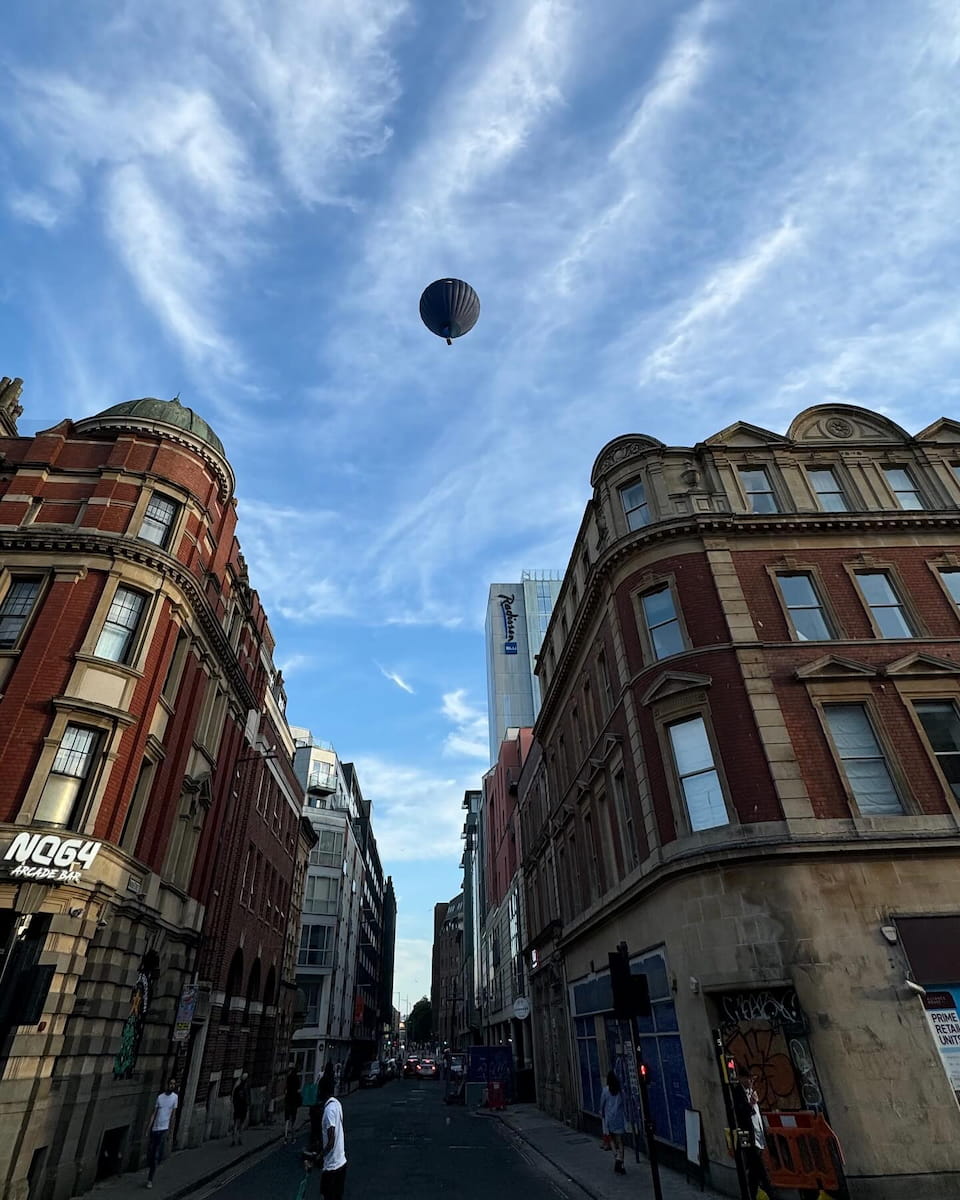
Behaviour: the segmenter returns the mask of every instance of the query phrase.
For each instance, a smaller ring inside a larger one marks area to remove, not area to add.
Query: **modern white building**
[[[356,987],[356,972],[363,863],[354,825],[359,816],[353,792],[333,746],[314,738],[305,728],[293,727],[296,772],[305,790],[304,813],[320,839],[310,855],[305,883],[295,977],[305,1005],[303,1024],[293,1035],[293,1057],[305,1081],[315,1079],[328,1060],[343,1066],[350,1055]]]
[[[559,572],[523,570],[520,582],[490,584],[485,626],[490,760],[495,763],[501,742],[509,727],[532,727],[540,707],[539,681],[534,673],[536,659],[563,579]]]

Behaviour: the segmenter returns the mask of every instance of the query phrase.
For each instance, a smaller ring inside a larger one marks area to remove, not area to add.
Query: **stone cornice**
[[[842,834],[808,837],[791,837],[778,834],[736,842],[726,841],[708,849],[698,847],[657,863],[624,888],[611,901],[604,897],[567,926],[556,942],[564,950],[593,933],[596,929],[635,907],[661,887],[698,872],[737,867],[753,866],[759,869],[781,870],[785,862],[828,859],[842,854],[845,859],[881,857],[888,862],[897,850],[911,857],[928,854],[953,854],[960,864],[960,833],[952,829],[936,833],[928,831],[909,833],[893,829],[882,832],[860,832],[854,837]]]
[[[176,584],[187,596],[192,610],[216,655],[218,664],[247,708],[259,708],[257,697],[242,671],[225,633],[204,594],[203,585],[175,558],[150,542],[71,528],[56,532],[49,526],[41,530],[34,526],[0,533],[0,551],[42,552],[71,555],[71,562],[78,554],[119,559],[145,566]]]
[[[606,586],[620,566],[649,547],[673,540],[695,540],[705,543],[708,538],[732,539],[746,536],[758,539],[801,533],[816,534],[859,531],[874,532],[895,530],[918,531],[955,530],[960,536],[960,509],[870,513],[784,513],[767,515],[718,513],[693,515],[656,522],[621,537],[607,547],[592,565],[586,590],[582,598],[569,635],[560,653],[534,727],[534,736],[538,737],[547,720],[552,719],[559,702],[558,696],[572,671],[595,613],[607,600]],[[557,627],[557,603],[546,635],[551,638]],[[570,562],[578,561],[580,545],[574,545]]]

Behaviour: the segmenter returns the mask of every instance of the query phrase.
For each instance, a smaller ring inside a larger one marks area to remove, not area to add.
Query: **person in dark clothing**
[[[300,1078],[295,1066],[292,1062],[286,1078],[284,1100],[284,1144],[288,1143],[293,1135],[298,1112],[302,1102],[302,1096],[300,1088]]]
[[[744,1166],[751,1200],[755,1200],[761,1187],[771,1200],[776,1200],[776,1195],[771,1184],[762,1153],[766,1145],[764,1124],[759,1105],[757,1090],[750,1071],[745,1065],[738,1068],[738,1081],[731,1089],[735,1117],[738,1129],[747,1132],[743,1144],[738,1144],[738,1151]]]
[[[231,1145],[237,1144],[242,1146],[242,1132],[247,1120],[249,1111],[250,1093],[247,1073],[243,1072],[232,1094],[233,1116],[231,1130]]]

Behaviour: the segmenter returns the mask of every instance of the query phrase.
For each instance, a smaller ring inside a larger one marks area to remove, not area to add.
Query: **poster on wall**
[[[928,987],[923,1002],[928,1022],[944,1068],[951,1086],[960,1102],[960,985]]]

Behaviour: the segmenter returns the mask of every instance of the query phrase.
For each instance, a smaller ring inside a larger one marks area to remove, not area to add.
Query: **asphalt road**
[[[473,1114],[464,1108],[443,1104],[443,1081],[397,1080],[378,1088],[355,1092],[344,1100],[345,1147],[348,1160],[346,1191],[347,1200],[432,1200],[436,1197],[455,1197],[461,1200],[501,1200],[520,1195],[525,1200],[582,1200],[584,1193],[554,1170],[493,1117]],[[296,1146],[273,1148],[241,1172],[195,1192],[195,1200],[294,1200],[303,1173],[297,1149],[307,1141],[302,1135]],[[319,1200],[319,1173],[310,1179],[307,1196]]]

